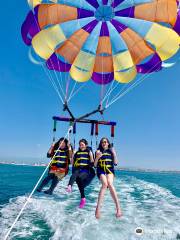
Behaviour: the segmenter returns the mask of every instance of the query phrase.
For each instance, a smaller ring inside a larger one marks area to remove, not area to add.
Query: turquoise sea
[[[42,193],[35,193],[26,208],[23,214],[15,226],[9,238],[15,240],[29,240],[33,239],[46,240],[50,239],[55,240],[146,240],[171,240],[180,239],[180,174],[169,172],[146,172],[124,171],[116,171],[115,186],[117,190],[123,212],[123,216],[120,220],[115,218],[115,208],[108,190],[106,194],[102,211],[102,219],[96,220],[94,216],[96,202],[100,186],[98,179],[96,177],[91,184],[86,190],[87,203],[85,209],[79,209],[78,206],[80,198],[76,184],[71,194],[67,194],[65,190],[69,179],[69,175],[61,182],[60,182],[52,196],[48,196]],[[44,170],[44,167],[38,167],[11,165],[6,165],[0,164],[0,239],[3,239],[7,230],[12,224],[23,205],[28,195],[31,191]],[[136,228],[141,228],[143,232],[140,236],[136,232]]]

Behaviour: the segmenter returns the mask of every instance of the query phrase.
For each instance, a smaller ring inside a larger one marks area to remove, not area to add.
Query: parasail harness
[[[111,128],[111,130],[112,146],[113,144],[115,133],[115,127],[117,123],[113,121],[107,121],[101,120],[89,119],[89,117],[97,113],[100,113],[102,116],[106,108],[102,108],[102,105],[99,105],[97,109],[79,117],[75,117],[68,105],[67,102],[65,102],[63,107],[63,111],[67,111],[69,115],[69,117],[57,116],[53,116],[53,123],[54,121],[53,128],[53,141],[55,141],[55,137],[57,128],[57,122],[69,122],[70,126],[72,126],[72,131],[74,138],[73,144],[75,150],[76,140],[76,135],[77,127],[77,123],[83,124],[90,124],[91,126],[90,134],[91,138],[91,147],[92,149],[93,142],[93,138],[95,135],[96,141],[96,147],[98,146],[99,126],[102,125],[110,126]]]

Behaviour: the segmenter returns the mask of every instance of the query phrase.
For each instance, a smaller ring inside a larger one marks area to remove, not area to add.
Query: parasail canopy
[[[80,82],[85,82],[91,79],[96,83],[101,84],[107,84],[114,80],[121,83],[128,83],[134,79],[138,73],[144,74],[160,70],[162,67],[162,62],[172,57],[179,49],[180,39],[179,35],[180,31],[180,12],[178,9],[178,2],[174,0],[111,0],[56,0],[52,1],[36,0],[29,0],[32,9],[28,14],[22,26],[22,36],[25,43],[32,46],[37,55],[46,61],[46,68],[62,72],[68,72],[73,80]]]

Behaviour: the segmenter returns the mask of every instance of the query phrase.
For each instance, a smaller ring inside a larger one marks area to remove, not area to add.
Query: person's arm
[[[72,153],[71,162],[72,167],[74,163],[74,153]]]
[[[113,159],[114,165],[117,165],[118,163],[117,155],[115,149],[113,147],[111,150],[113,155]]]
[[[71,162],[71,163],[73,167],[74,163],[76,156],[76,152],[74,153],[73,154]]]
[[[92,151],[90,151],[89,154],[90,158],[90,162],[93,163],[94,163],[94,159]]]
[[[53,142],[50,148],[47,153],[47,157],[50,158],[53,156],[54,152],[54,146],[55,144]]]
[[[68,145],[68,151],[70,163],[73,164],[72,161],[73,163],[73,149],[71,144],[69,142]]]
[[[101,151],[97,150],[95,154],[96,155],[94,163],[94,166],[97,167],[98,160],[100,159],[102,155]]]

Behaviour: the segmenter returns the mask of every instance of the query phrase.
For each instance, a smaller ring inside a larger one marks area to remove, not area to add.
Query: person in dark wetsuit
[[[79,206],[81,208],[83,208],[86,202],[86,200],[84,190],[86,186],[90,184],[95,175],[95,172],[93,168],[92,168],[94,161],[93,154],[89,147],[88,148],[88,143],[85,139],[81,139],[79,142],[79,149],[74,155],[72,162],[73,167],[72,168],[72,174],[69,181],[67,191],[70,192],[72,191],[72,187],[75,181],[76,181],[77,184],[81,195],[81,200]]]
[[[51,157],[52,158],[51,163],[49,169],[48,176],[44,179],[36,191],[41,192],[44,187],[52,180],[50,188],[47,190],[43,192],[51,195],[53,192],[59,181],[63,179],[67,174],[69,169],[70,159],[72,156],[72,149],[70,145],[68,144],[68,140],[63,138],[60,138],[59,141],[52,145],[47,154],[47,157]]]
[[[100,217],[100,209],[103,202],[104,195],[107,189],[108,188],[115,203],[116,207],[116,218],[121,217],[122,214],[117,194],[115,189],[113,185],[114,175],[114,165],[117,165],[117,159],[115,151],[111,146],[109,140],[106,138],[102,138],[100,142],[99,147],[96,152],[96,156],[94,165],[97,167],[97,175],[100,180],[102,184],[99,194],[98,199],[95,215],[98,220]]]

